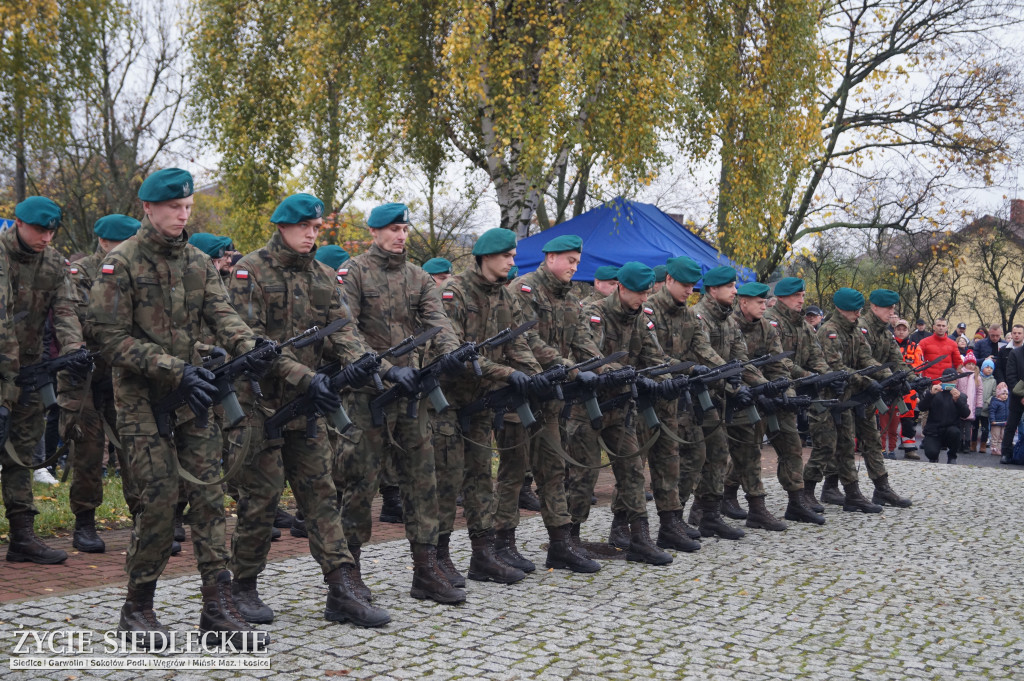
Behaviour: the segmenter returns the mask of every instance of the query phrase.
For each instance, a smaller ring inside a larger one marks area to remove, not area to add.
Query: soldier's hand
[[[872,398],[877,398],[881,396],[884,390],[879,382],[872,380],[868,385],[864,392],[868,393]]]
[[[465,370],[465,363],[461,361],[450,353],[445,353],[439,358],[439,362],[442,373],[450,375],[457,375]]]
[[[763,394],[768,397],[773,397],[781,395],[787,390],[790,384],[789,379],[783,377],[769,382],[764,390]]]
[[[577,380],[583,385],[588,388],[594,388],[598,383],[599,377],[595,372],[589,371],[578,371]]]
[[[188,392],[186,400],[190,408],[197,416],[205,412],[212,404],[217,394],[217,389],[212,383],[215,379],[215,374],[204,368],[188,364],[184,368],[180,386]]]
[[[754,404],[754,397],[749,388],[744,385],[736,390],[732,397],[736,406],[737,407],[743,409],[748,407]]]
[[[829,384],[830,390],[838,397],[844,393],[846,389],[847,383],[845,379],[836,379]]]
[[[931,379],[927,378],[919,378],[911,383],[911,388],[918,392],[923,392],[930,389],[935,385]]]
[[[340,373],[341,382],[345,385],[354,388],[358,388],[367,384],[371,379],[373,375],[372,367],[368,366],[362,366],[355,364],[348,364]]]
[[[315,406],[318,412],[325,415],[334,413],[341,405],[341,400],[340,395],[332,390],[330,384],[330,379],[326,374],[320,373],[316,373],[313,377],[307,390],[307,394]]]
[[[693,377],[699,377],[710,373],[711,369],[707,366],[698,364],[691,367],[690,376]]]
[[[657,395],[659,390],[659,383],[656,381],[646,376],[639,376],[636,381],[637,388],[645,391],[649,393]]]
[[[8,438],[9,433],[10,415],[10,411],[6,406],[0,405],[0,449],[3,448]]]
[[[531,376],[532,389],[539,393],[543,393],[551,389],[551,381],[541,373]]]
[[[87,349],[82,348],[68,354],[68,363],[64,369],[76,379],[80,381],[84,380],[93,366],[93,360],[89,357]]]
[[[258,378],[265,376],[279,356],[276,352],[269,352],[261,356],[257,355],[248,355],[245,360],[246,371],[250,374]],[[257,337],[255,347],[261,347],[273,342],[265,338]]]
[[[418,380],[418,372],[414,369],[410,367],[403,367],[393,366],[383,377],[393,383],[400,385],[405,392],[409,394],[415,393],[417,389]]]
[[[514,387],[519,392],[522,394],[526,394],[529,388],[530,382],[530,377],[523,372],[519,371],[513,371],[513,373],[508,377],[507,382]]]

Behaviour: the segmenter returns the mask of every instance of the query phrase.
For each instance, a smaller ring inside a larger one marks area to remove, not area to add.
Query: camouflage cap
[[[889,307],[897,305],[900,299],[899,294],[894,291],[886,289],[876,289],[869,294],[869,301],[879,307]]]
[[[638,292],[648,291],[653,285],[655,281],[655,274],[653,269],[642,263],[635,261],[631,261],[626,263],[618,269],[618,282],[631,291]]]
[[[667,274],[677,281],[684,284],[694,284],[701,279],[701,267],[696,261],[689,257],[685,256],[678,256],[680,257],[671,258],[666,261],[666,266]]]
[[[480,256],[498,254],[507,252],[516,248],[516,234],[510,230],[501,228],[493,228],[483,233],[477,240],[472,251],[473,256]]]
[[[389,203],[376,207],[372,210],[367,220],[367,226],[370,228],[381,228],[396,223],[409,223],[409,211],[407,206],[402,203]]]
[[[317,248],[314,256],[316,260],[325,264],[333,269],[337,270],[343,263],[350,259],[350,255],[342,247],[331,244],[327,244]]]
[[[581,238],[576,235],[562,235],[547,242],[542,248],[542,252],[547,253],[555,253],[573,251],[582,251],[582,247],[583,243]]]
[[[15,208],[15,216],[23,222],[50,230],[57,230],[62,224],[62,212],[59,206],[49,198],[38,196],[32,196],[17,204]]]
[[[304,221],[322,218],[324,213],[324,204],[319,198],[307,193],[296,193],[284,199],[276,208],[271,216],[270,221],[275,224],[297,224]]]
[[[777,282],[774,289],[774,295],[780,297],[791,295],[805,290],[805,284],[802,279],[795,277],[785,277]]]
[[[846,311],[855,311],[859,310],[864,306],[865,300],[863,295],[858,291],[851,288],[843,287],[836,291],[833,297],[833,302],[838,309]]]
[[[120,214],[111,214],[103,217],[96,221],[94,228],[94,233],[100,238],[112,241],[123,241],[136,234],[141,225],[140,221],[132,217]]]
[[[187,171],[177,168],[166,168],[153,173],[147,177],[140,187],[138,193],[138,198],[143,201],[150,202],[160,202],[190,197],[194,192],[194,184],[192,175]]]
[[[737,295],[745,297],[750,297],[767,298],[770,289],[766,284],[755,282],[749,282],[737,288]]]
[[[232,250],[232,241],[229,237],[216,235],[208,233],[195,233],[190,236],[189,243],[197,248],[211,258],[218,258],[223,257],[228,250]]]
[[[452,264],[448,259],[438,257],[430,259],[423,264],[422,268],[429,274],[440,274],[451,273],[453,269]]]
[[[595,270],[594,279],[601,281],[613,281],[618,279],[619,268],[614,266],[600,266]]]
[[[721,266],[708,270],[703,277],[704,288],[722,286],[736,281],[737,275],[734,268],[727,266]]]

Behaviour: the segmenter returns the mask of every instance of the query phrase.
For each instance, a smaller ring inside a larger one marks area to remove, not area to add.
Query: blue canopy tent
[[[718,266],[727,265],[736,268],[740,282],[756,281],[755,271],[735,263],[699,237],[692,233],[654,205],[625,200],[620,197],[563,223],[518,242],[515,261],[521,274],[535,270],[544,259],[542,246],[555,237],[568,234],[577,235],[583,239],[583,258],[573,280],[592,282],[597,268],[605,265],[620,266],[626,262],[636,260],[653,267],[664,263],[668,258],[683,255],[691,257],[700,265],[703,272]]]

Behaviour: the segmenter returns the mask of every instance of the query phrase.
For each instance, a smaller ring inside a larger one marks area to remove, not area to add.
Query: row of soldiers
[[[6,281],[0,287],[4,404],[0,425],[11,439],[2,456],[4,501],[12,529],[7,559],[51,563],[67,558],[35,538],[29,475],[19,458],[39,440],[43,407],[38,394],[14,389],[20,368],[35,363],[41,354],[41,331],[50,310],[66,362],[60,395],[98,396],[94,386],[109,375],[113,400],[65,403],[65,438],[102,443],[101,429],[124,454],[125,492],[135,522],[127,557],[128,589],[118,628],[141,636],[167,634],[152,608],[156,584],[172,550],[174,510],[185,498],[202,584],[201,630],[266,642],[249,624],[272,622],[273,610],[260,599],[256,581],[266,565],[278,501],[286,481],[291,485],[328,590],[325,618],[373,627],[391,621],[361,578],[361,548],[371,537],[370,509],[386,455],[392,460],[414,565],[411,596],[454,605],[466,600],[466,578],[510,585],[536,568],[517,548],[518,494],[527,466],[535,477],[549,539],[546,567],[591,573],[601,569],[593,546],[581,540],[604,450],[617,480],[610,543],[625,550],[627,560],[655,565],[672,563],[671,551],[697,551],[702,537],[742,538],[744,532],[721,519],[746,515],[747,527],[782,531],[786,526],[765,507],[759,449],[765,430],[751,409],[764,397],[786,397],[792,378],[903,361],[884,325],[897,301],[891,291],[875,291],[863,316],[864,296],[845,288],[835,295],[836,312],[816,335],[802,318],[803,281],[787,277],[774,288],[780,304],[766,312],[767,285],[749,282],[738,289],[733,268],[702,269],[686,256],[667,261],[664,287],[652,297],[655,271],[636,261],[620,266],[604,292],[580,302],[571,284],[584,250],[576,235],[551,239],[539,269],[508,282],[516,252],[516,237],[509,230],[491,229],[476,240],[473,265],[437,286],[426,271],[407,261],[408,209],[400,203],[376,207],[367,219],[373,245],[338,270],[315,259],[324,205],[308,193],[287,197],[272,214],[276,230],[265,247],[241,258],[223,280],[211,260],[187,241],[194,183],[187,171],[167,168],[148,177],[138,192],[146,218],[136,226],[123,216],[110,217],[96,254],[70,268],[48,244],[61,221],[59,207],[38,196],[17,205],[15,227],[0,237]],[[814,454],[803,467],[794,413],[782,410],[772,440],[779,454],[779,479],[789,495],[786,520],[824,524],[814,486],[824,477],[823,497],[844,482],[843,509],[879,513],[881,504],[910,505],[890,488],[873,419],[844,412],[838,426],[827,411],[813,417]],[[496,421],[483,409],[457,419],[461,410],[504,386],[521,395],[551,395],[551,369],[563,367],[566,379],[596,392],[607,406],[598,419],[581,404],[563,421],[557,400],[539,401],[528,425],[511,413]],[[744,365],[740,379],[718,382],[700,420],[680,402],[677,381],[642,370],[676,364],[676,373],[698,379],[728,362],[764,354],[771,362]],[[244,418],[234,419],[217,405],[225,391],[203,357],[237,357],[249,378],[234,385]],[[473,550],[466,577],[453,563],[449,545],[460,492]],[[238,492],[237,523],[229,551],[225,545],[222,458]],[[876,491],[872,502],[861,494],[853,461],[853,437],[858,436]],[[657,425],[634,422],[634,387],[656,396]],[[298,398],[313,406],[270,437],[265,422]],[[651,538],[642,473],[647,454],[660,528]],[[876,378],[859,376],[833,385],[840,397],[879,390]],[[160,406],[171,391],[184,397],[168,432],[160,433]],[[95,530],[91,501],[76,511],[76,530]],[[328,332],[311,343],[287,344],[314,325]],[[439,399],[425,399],[424,376],[438,376]],[[500,450],[497,495],[492,480],[493,434]],[[330,428],[323,416],[350,415],[351,427]],[[704,296],[691,308],[687,301],[702,278]],[[746,413],[726,420],[726,403]],[[626,368],[635,373],[628,385],[618,379]],[[682,507],[694,496],[688,525]],[[750,511],[737,503],[742,485]]]

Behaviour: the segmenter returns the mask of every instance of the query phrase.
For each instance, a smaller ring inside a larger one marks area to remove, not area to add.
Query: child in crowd
[[[1008,418],[1008,408],[1009,392],[1006,383],[999,383],[995,390],[995,394],[989,405],[989,418],[991,433],[991,453],[996,456],[1000,455],[1005,428]]]
[[[921,398],[919,407],[922,412],[928,412],[928,418],[923,430],[924,439],[922,445],[926,456],[930,462],[937,463],[940,449],[947,448],[947,463],[955,464],[961,437],[960,423],[968,417],[970,412],[966,396],[957,389],[957,372],[953,369],[946,369],[941,376],[941,382],[935,384]]]
[[[961,451],[968,452],[973,452],[976,446],[976,442],[972,440],[972,433],[976,419],[977,409],[981,404],[983,393],[981,380],[975,356],[972,351],[968,350],[964,358],[962,372],[970,375],[956,379],[956,387],[966,398],[970,414],[961,421]]]
[[[991,357],[985,359],[982,365],[980,378],[982,387],[982,396],[981,403],[976,412],[977,417],[972,435],[972,442],[977,441],[978,445],[978,451],[982,453],[986,451],[989,434],[989,405],[995,393],[997,382],[994,376],[995,363]]]

